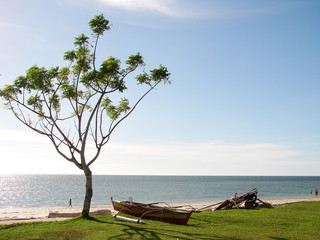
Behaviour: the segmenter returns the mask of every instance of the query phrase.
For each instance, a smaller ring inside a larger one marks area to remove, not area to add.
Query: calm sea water
[[[320,176],[315,177],[261,176],[118,176],[100,175],[94,177],[94,195],[92,205],[111,205],[110,198],[113,197],[119,200],[126,200],[131,196],[135,201],[146,202],[151,202],[164,201],[170,203],[180,203],[217,202],[231,197],[236,193],[241,194],[245,193],[255,188],[259,190],[258,197],[262,199],[306,197],[310,196],[310,191],[316,189],[320,190]],[[42,207],[67,206],[69,199],[71,198],[74,206],[81,206],[84,198],[85,187],[85,181],[84,176],[78,175],[0,175],[0,208],[11,207]]]

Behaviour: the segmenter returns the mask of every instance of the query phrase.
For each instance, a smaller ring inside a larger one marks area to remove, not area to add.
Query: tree
[[[75,49],[64,53],[64,59],[70,63],[67,67],[55,67],[48,69],[35,65],[28,69],[25,76],[20,76],[10,85],[5,85],[0,91],[0,96],[4,101],[6,106],[20,122],[36,132],[49,138],[57,152],[65,159],[74,164],[83,171],[86,179],[86,190],[82,213],[85,217],[89,216],[91,201],[93,194],[91,165],[96,161],[100,154],[102,147],[106,145],[115,129],[131,114],[141,101],[148,94],[160,83],[170,83],[168,69],[162,65],[148,72],[143,71],[135,76],[137,84],[148,86],[142,95],[130,107],[128,98],[122,97],[127,87],[125,81],[130,73],[134,72],[140,67],[145,66],[143,58],[139,53],[129,56],[123,68],[119,59],[110,56],[98,66],[96,55],[99,38],[108,30],[110,30],[109,21],[102,15],[96,15],[89,23],[92,33],[91,44],[90,38],[83,34],[76,37],[74,43]],[[88,146],[93,144],[95,150],[93,154],[88,154]],[[116,104],[114,103],[115,99],[120,101]]]

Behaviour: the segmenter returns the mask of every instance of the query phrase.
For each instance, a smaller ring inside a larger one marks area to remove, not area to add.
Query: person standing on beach
[[[319,190],[315,189],[315,194],[316,198],[318,195],[318,191]]]
[[[69,202],[69,206],[67,207],[72,208],[72,199],[70,199]]]

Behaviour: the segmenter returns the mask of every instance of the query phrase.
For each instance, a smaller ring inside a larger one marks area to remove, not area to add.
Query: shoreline
[[[72,208],[64,207],[36,207],[6,208],[0,208],[0,225],[29,222],[57,221],[60,221],[72,218],[73,217],[65,217],[49,218],[49,213],[59,212],[60,213],[79,213],[82,211],[82,207],[77,207]],[[298,198],[276,199],[263,199],[263,201],[270,203],[275,206],[288,204],[292,203],[312,201],[320,201],[320,197],[310,196],[311,197]],[[91,206],[90,212],[105,210],[109,210],[110,215],[114,212],[112,205],[105,205],[101,206]],[[215,203],[213,202],[205,203],[184,203],[191,205],[195,208],[201,208]]]

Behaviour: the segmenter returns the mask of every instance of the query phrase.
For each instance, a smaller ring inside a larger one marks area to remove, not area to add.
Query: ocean
[[[140,176],[106,175],[93,175],[93,181],[94,195],[92,201],[92,205],[96,206],[105,205],[111,205],[110,197],[112,197],[117,200],[128,200],[130,196],[135,201],[148,203],[162,201],[173,204],[178,203],[213,203],[227,199],[236,193],[240,195],[252,190],[254,188],[258,189],[258,197],[263,200],[269,199],[296,198],[311,197],[310,193],[316,189],[320,190],[320,176]],[[81,175],[0,175],[0,208],[29,207],[44,207],[67,206],[70,198],[74,206],[82,206],[85,190],[85,178]]]

